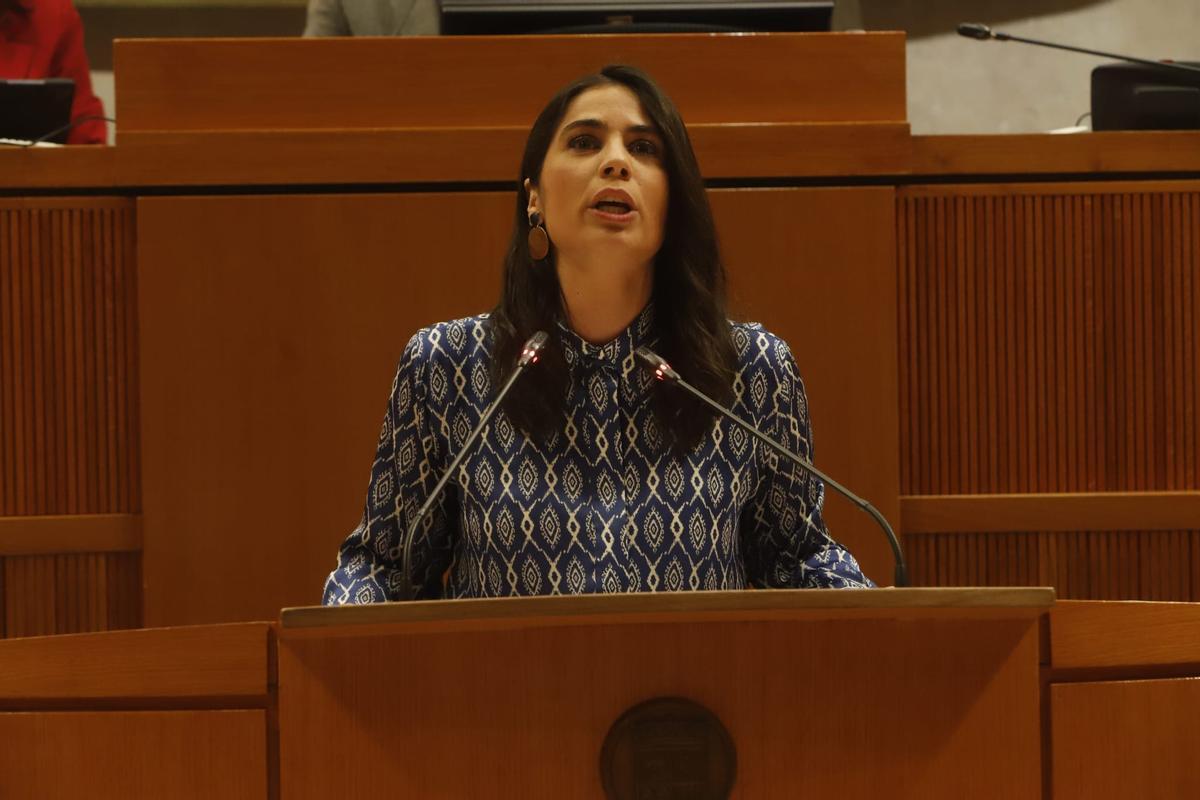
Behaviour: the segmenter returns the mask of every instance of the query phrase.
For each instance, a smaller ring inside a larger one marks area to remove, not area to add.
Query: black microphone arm
[[[961,23],[956,30],[962,36],[979,40],[1013,41],[1113,59],[1170,70],[1183,71],[1193,74],[1200,74],[1200,67],[1169,61],[1158,61],[1060,44],[1012,35],[1000,32],[994,32],[987,26],[980,23]]]
[[[548,339],[548,334],[543,331],[537,331],[524,344],[514,370],[496,397],[486,408],[482,416],[418,511],[406,532],[403,549],[402,572],[402,600],[412,600],[415,594],[411,573],[411,550],[417,529],[423,521],[446,485],[482,431],[486,426],[512,387],[528,366],[536,362]]]
[[[770,447],[778,453],[830,486],[872,517],[882,528],[893,551],[895,562],[894,583],[896,587],[908,586],[906,564],[900,544],[892,528],[880,512],[867,501],[859,497],[824,473],[809,461],[784,447],[687,382],[658,354],[643,346],[637,349],[636,355],[653,373],[657,379],[677,385],[737,425],[752,436]]]

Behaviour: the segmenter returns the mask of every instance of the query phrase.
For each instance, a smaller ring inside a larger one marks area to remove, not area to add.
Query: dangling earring
[[[548,256],[550,243],[547,231],[543,226],[540,216],[537,212],[530,212],[528,218],[530,229],[528,233],[528,247],[531,258],[536,261],[542,261]]]

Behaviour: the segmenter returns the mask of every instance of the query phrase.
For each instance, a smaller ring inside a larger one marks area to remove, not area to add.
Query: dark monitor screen
[[[74,80],[62,78],[30,80],[0,79],[0,138],[19,139],[28,141],[40,139],[47,134],[69,125],[74,91]],[[60,134],[46,140],[65,144],[69,131],[63,130]]]
[[[446,35],[499,35],[553,33],[637,33],[725,31],[782,32],[830,31],[834,0],[588,0],[441,0],[441,32]]]
[[[1200,130],[1200,73],[1164,69],[1142,64],[1117,63],[1098,66],[1092,72],[1091,98],[1092,128],[1097,131],[1128,130]],[[1178,62],[1187,65],[1200,67],[1200,62]]]

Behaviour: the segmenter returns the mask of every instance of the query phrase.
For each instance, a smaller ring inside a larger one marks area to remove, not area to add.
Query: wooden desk
[[[1189,603],[1102,602],[1059,602],[1050,614],[1050,667],[1045,677],[1045,702],[1052,749],[1047,784],[1054,800],[1109,798],[1116,800],[1170,800],[1200,795],[1200,770],[1196,765],[1194,744],[1200,734],[1200,605]]]
[[[283,612],[281,625],[258,623],[20,639],[0,642],[0,795],[21,798],[306,797],[330,781],[346,786],[424,784],[424,796],[481,797],[471,783],[485,776],[493,787],[522,777],[520,754],[554,752],[521,796],[597,795],[595,751],[610,723],[631,703],[661,693],[683,693],[710,706],[738,739],[740,769],[735,798],[778,798],[774,785],[799,752],[848,765],[842,770],[814,770],[810,781],[838,781],[840,796],[1023,796],[1049,800],[1193,797],[1198,787],[1193,753],[1200,710],[1200,604],[1059,601],[1050,608],[1045,590],[889,590],[868,592],[755,592],[454,602]]]
[[[273,633],[268,623],[247,624],[57,636],[0,641],[0,796],[17,799],[86,797],[119,800],[135,798],[216,798],[265,800],[275,788]]]

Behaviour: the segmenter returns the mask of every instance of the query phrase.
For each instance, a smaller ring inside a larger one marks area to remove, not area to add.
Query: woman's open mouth
[[[629,204],[614,200],[602,200],[588,210],[604,221],[621,223],[631,221],[636,213]]]

